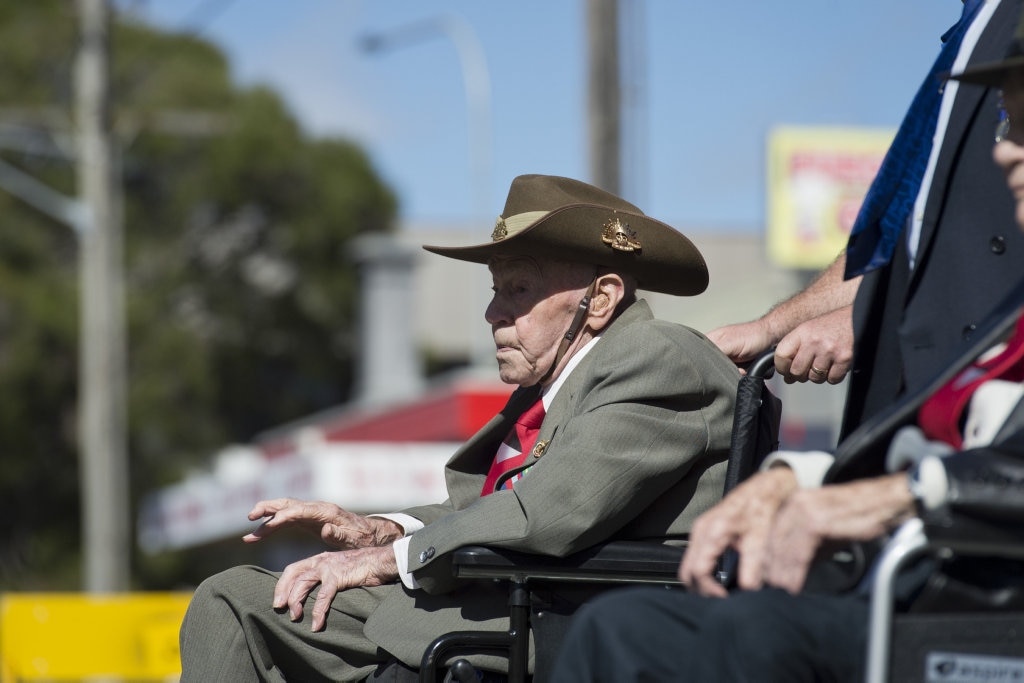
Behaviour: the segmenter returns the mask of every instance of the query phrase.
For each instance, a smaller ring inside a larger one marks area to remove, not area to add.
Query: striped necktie
[[[521,466],[532,449],[545,415],[545,411],[542,399],[538,398],[536,402],[521,414],[499,448],[486,478],[481,495],[485,496],[493,492],[499,480],[509,472]],[[501,485],[501,489],[511,489],[514,483],[524,475],[526,470],[504,480]]]

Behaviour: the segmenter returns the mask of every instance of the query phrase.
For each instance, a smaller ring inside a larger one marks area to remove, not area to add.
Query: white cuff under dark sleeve
[[[786,466],[793,470],[801,489],[817,488],[821,485],[827,472],[834,462],[834,455],[823,451],[775,451],[768,456],[762,464],[760,470],[765,471],[773,467]]]
[[[941,457],[934,455],[927,455],[907,471],[908,486],[917,503],[926,511],[935,510],[942,506],[947,500],[949,485],[947,474]]]
[[[425,526],[421,520],[404,513],[376,513],[367,515],[367,517],[376,517],[390,520],[402,527],[404,536],[409,536],[423,528]]]
[[[400,579],[407,588],[414,589],[419,588],[419,584],[408,569],[408,558],[410,538],[407,536],[396,541],[392,546],[395,554],[397,567]]]

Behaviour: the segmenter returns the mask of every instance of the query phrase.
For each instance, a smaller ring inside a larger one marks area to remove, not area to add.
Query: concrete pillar
[[[360,270],[361,286],[359,363],[357,369],[357,387],[356,402],[363,405],[383,405],[413,399],[421,393],[424,385],[422,365],[413,331],[414,318],[413,299],[414,273],[417,250],[388,235],[374,234],[360,237],[353,244],[352,255]]]

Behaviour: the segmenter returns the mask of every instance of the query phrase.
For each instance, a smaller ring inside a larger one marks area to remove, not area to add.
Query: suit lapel
[[[941,215],[954,165],[971,125],[989,89],[977,85],[959,84],[956,96],[936,163],[924,211],[926,221],[922,224],[917,253],[918,264],[925,258],[934,235],[937,217]],[[1002,58],[1012,36],[1019,0],[1002,0],[977,43],[968,62],[969,66]],[[919,270],[916,266],[911,276],[911,288]],[[994,111],[992,117],[994,127],[995,115]]]
[[[500,443],[512,428],[516,419],[534,402],[539,394],[540,386],[515,389],[502,410],[464,444],[450,459],[445,468],[446,483],[449,497],[456,508],[463,508],[478,498],[486,476]]]

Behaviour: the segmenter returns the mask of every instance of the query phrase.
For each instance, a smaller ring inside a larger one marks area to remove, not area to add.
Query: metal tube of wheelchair
[[[890,657],[890,642],[892,630],[893,587],[899,571],[904,564],[927,547],[928,539],[924,533],[922,521],[917,517],[904,523],[893,536],[878,559],[872,584],[865,683],[886,683]]]
[[[527,681],[529,654],[529,622],[530,598],[525,579],[515,579],[511,588],[509,597],[510,617],[510,639],[508,677],[509,683],[519,683]]]

